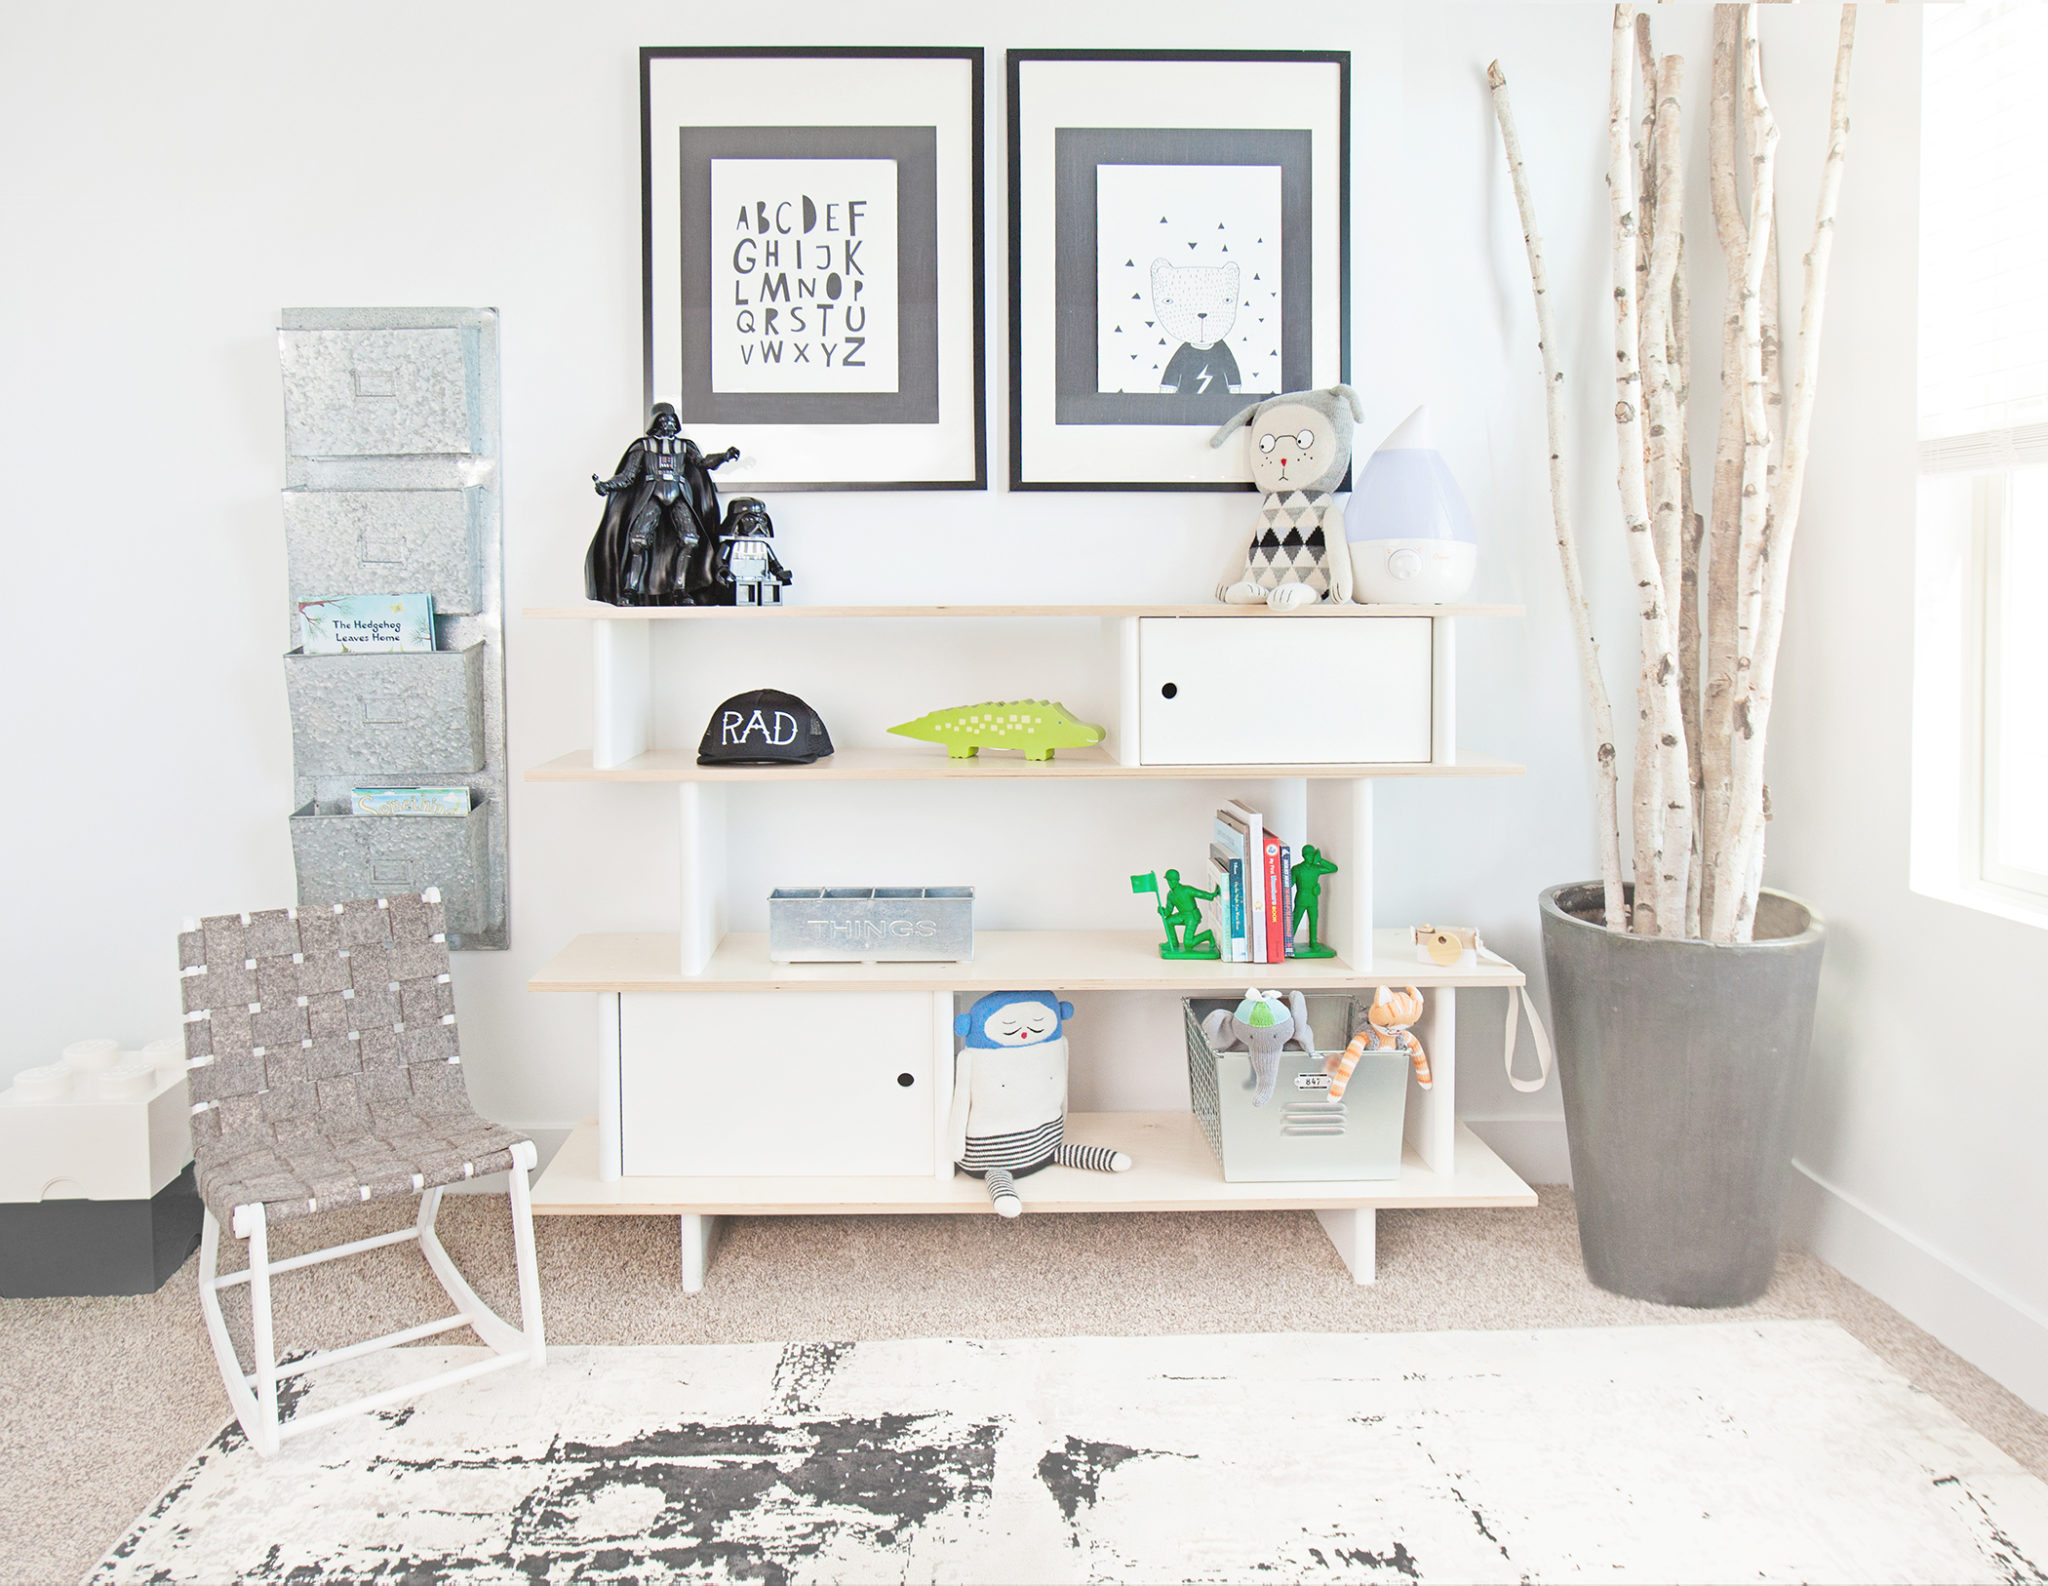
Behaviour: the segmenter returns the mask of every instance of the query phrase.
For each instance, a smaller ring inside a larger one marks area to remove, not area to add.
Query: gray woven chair
[[[528,1184],[537,1157],[531,1141],[476,1114],[463,1084],[440,896],[426,893],[189,921],[179,938],[196,1176],[205,1207],[199,1274],[202,1309],[233,1408],[251,1443],[267,1457],[282,1438],[493,1370],[546,1360]],[[413,1239],[457,1309],[452,1316],[280,1365],[274,1354],[270,1282],[274,1275]],[[514,1328],[489,1309],[460,1274],[433,1231],[444,1185],[508,1170],[522,1328]],[[463,1326],[471,1327],[494,1352],[491,1357],[306,1417],[279,1422],[278,1380]],[[415,1226],[274,1262],[268,1256],[269,1227],[365,1202],[415,1196],[421,1201]],[[244,1282],[250,1290],[255,1369],[245,1373],[223,1319],[219,1292]],[[220,1225],[248,1243],[247,1270],[218,1275]]]

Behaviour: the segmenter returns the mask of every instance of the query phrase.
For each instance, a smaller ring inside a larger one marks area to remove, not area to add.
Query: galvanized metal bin
[[[284,386],[288,454],[297,457],[375,457],[472,453],[482,450],[481,415],[472,397],[473,375],[480,361],[479,331],[471,326],[422,326],[418,327],[286,328],[278,335]]]
[[[769,896],[769,958],[776,962],[888,962],[969,961],[973,958],[972,887],[909,888],[777,888]]]
[[[1366,1053],[1359,1061],[1340,1103],[1327,1098],[1324,1057],[1303,1054],[1290,1043],[1281,1055],[1276,1093],[1263,1107],[1254,1107],[1255,1082],[1248,1052],[1215,1052],[1203,1034],[1202,1022],[1212,1010],[1235,1008],[1238,999],[1183,999],[1191,1104],[1227,1182],[1311,1182],[1390,1179],[1399,1176],[1410,1061],[1400,1053]],[[1364,1011],[1348,994],[1310,994],[1306,996],[1312,1038],[1319,1054],[1343,1050]]]
[[[489,808],[478,798],[466,817],[361,816],[323,813],[310,804],[293,813],[289,824],[298,879],[298,902],[304,906],[399,892],[417,892],[433,885],[441,890],[450,932],[475,932],[488,924]]]
[[[369,776],[478,771],[485,763],[485,727],[483,707],[483,644],[479,641],[461,649],[408,653],[309,655],[295,649],[284,657],[297,772],[300,778],[341,775]]]
[[[426,592],[433,597],[437,616],[466,615],[479,610],[477,520],[481,512],[480,491],[444,489],[317,490],[300,488],[282,492],[291,598],[295,602],[345,595]]]

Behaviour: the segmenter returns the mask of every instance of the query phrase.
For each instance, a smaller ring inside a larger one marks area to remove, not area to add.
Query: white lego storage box
[[[152,1293],[189,1256],[199,1238],[200,1206],[192,1179],[188,1100],[182,1043],[172,1038],[134,1053],[107,1039],[74,1043],[56,1064],[22,1071],[0,1096],[0,1297]]]

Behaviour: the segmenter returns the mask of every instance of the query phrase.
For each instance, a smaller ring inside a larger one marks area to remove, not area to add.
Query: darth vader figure
[[[603,516],[586,558],[586,592],[591,599],[617,605],[681,605],[718,603],[713,557],[720,518],[717,493],[710,471],[739,456],[737,447],[705,457],[693,441],[680,435],[680,422],[672,405],[662,401],[654,407],[646,433],[629,445],[611,479],[592,478],[596,491],[606,498]]]
[[[793,575],[781,564],[772,544],[773,523],[762,501],[745,495],[728,501],[724,523],[720,528],[714,566],[719,588],[717,604],[752,606],[781,604],[781,589],[792,582]]]

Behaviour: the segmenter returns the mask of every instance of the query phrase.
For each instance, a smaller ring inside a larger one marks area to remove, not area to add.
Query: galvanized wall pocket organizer
[[[769,957],[772,962],[971,962],[973,955],[973,887],[906,888],[777,888],[769,894]]]
[[[294,741],[296,809],[290,824],[301,905],[437,885],[443,893],[452,949],[504,948],[509,944],[497,311],[493,309],[284,309],[279,334],[285,405],[287,484],[282,501],[289,567],[287,687]],[[298,651],[297,601],[324,596],[422,592],[433,595],[438,649],[431,653],[308,657]],[[356,785],[459,785],[472,790],[468,817],[350,816],[349,795]]]

